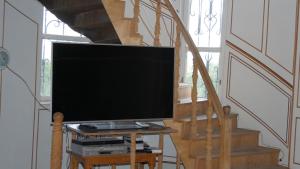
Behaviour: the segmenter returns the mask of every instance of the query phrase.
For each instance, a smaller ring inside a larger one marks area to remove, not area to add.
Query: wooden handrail
[[[173,7],[170,1],[168,0],[164,0],[165,4],[178,25],[179,25],[182,32],[183,37],[188,45],[189,48],[195,58],[195,64],[199,65],[198,69],[203,79],[205,85],[208,92],[208,97],[213,100],[212,101],[213,106],[215,111],[216,111],[218,116],[219,124],[222,125],[224,117],[223,109],[220,101],[218,97],[215,89],[208,73],[202,60],[197,47],[193,41],[192,37],[191,36],[185,27],[180,18]]]

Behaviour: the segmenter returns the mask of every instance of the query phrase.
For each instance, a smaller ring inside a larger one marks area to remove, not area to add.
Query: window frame
[[[39,94],[41,101],[45,103],[49,103],[50,102],[52,97],[51,94],[51,87],[50,90],[50,96],[42,95],[43,82],[43,79],[42,79],[44,75],[43,69],[43,65],[42,63],[44,59],[44,51],[45,47],[44,40],[54,41],[61,42],[65,42],[84,43],[93,43],[89,39],[85,37],[80,35],[80,36],[61,35],[46,33],[48,23],[46,23],[46,14],[48,10],[45,8],[44,7],[43,14],[43,29],[41,37],[41,43],[42,48],[41,53],[41,61],[40,70],[41,70],[40,77],[40,87],[39,85],[40,90]],[[66,24],[57,18],[56,22],[60,22],[60,24]],[[50,74],[50,84],[52,80],[52,71]],[[51,47],[51,52],[52,50],[52,45]],[[51,19],[50,23],[52,21]],[[52,62],[52,57],[51,60]]]
[[[224,1],[226,0],[222,0],[221,2],[221,6],[220,27],[220,46],[218,47],[205,47],[197,46],[199,53],[205,53],[203,52],[210,53],[217,53],[219,54],[218,75],[217,83],[218,83],[217,89],[216,89],[218,94],[221,94],[222,87],[221,84],[222,79],[221,74],[222,76],[222,70],[221,70],[223,66],[222,64],[222,60],[223,52],[222,47],[224,44],[224,18],[225,20],[224,11]],[[183,11],[185,11],[183,15],[183,21],[185,24],[188,31],[189,29],[190,24],[191,4],[193,0],[187,0],[186,2],[185,0]],[[182,77],[183,81],[181,82],[185,83],[186,82],[187,66],[187,58],[188,60],[187,53],[190,52],[190,51],[186,45],[184,52],[183,50],[182,54],[186,57],[182,57],[182,63],[183,69],[182,68],[183,79]],[[198,98],[202,98],[200,97],[198,96]]]

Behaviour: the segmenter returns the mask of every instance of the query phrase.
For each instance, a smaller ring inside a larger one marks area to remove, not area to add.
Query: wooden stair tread
[[[271,166],[258,168],[256,167],[250,168],[253,169],[288,169],[290,168],[283,166],[278,166],[280,165],[276,166]],[[246,168],[233,168],[236,169],[244,169]],[[248,168],[247,169],[251,169],[249,168]]]
[[[207,119],[207,115],[202,113],[203,114],[199,114],[197,115],[197,119],[198,121],[202,120],[206,120]],[[185,118],[179,119],[181,120],[175,119],[175,120],[179,122],[191,122],[192,120],[192,119],[190,116]],[[229,118],[235,118],[239,115],[235,113],[231,113],[229,116],[231,117]],[[213,119],[216,119],[217,118],[217,114],[215,112],[213,115]]]
[[[179,101],[176,106],[175,112],[174,115],[174,119],[175,119],[179,121],[187,119],[190,119],[192,115],[192,103],[189,101]],[[206,110],[208,106],[208,102],[207,99],[199,99],[197,102],[197,115],[204,114],[205,114]]]
[[[253,134],[257,134],[261,131],[251,130],[241,128],[237,128],[232,130],[232,136],[242,135]],[[190,138],[191,139],[195,140],[206,139],[206,137],[207,135],[205,130],[200,131],[202,132],[198,132],[198,135]],[[218,129],[214,129],[212,135],[213,138],[217,138],[220,137],[220,130]]]
[[[174,122],[173,120],[164,120],[165,127],[166,126],[170,127],[179,131],[176,133],[171,133],[172,141],[173,141],[177,151],[180,155],[181,160],[183,163],[185,168],[190,169],[194,169],[195,159],[190,157],[189,154],[188,146],[190,143],[190,141],[189,140],[185,140],[181,139],[180,133],[181,127],[182,124],[178,122]]]
[[[231,157],[236,156],[252,155],[266,153],[274,153],[274,152],[278,153],[280,151],[277,149],[264,147],[258,146],[257,147],[253,147],[247,148],[249,147],[244,148],[232,149]],[[201,159],[205,159],[206,157],[206,153],[202,151],[195,155],[191,155],[193,156],[193,158]],[[218,158],[219,156],[219,152],[215,151],[213,151],[212,156],[214,158]]]

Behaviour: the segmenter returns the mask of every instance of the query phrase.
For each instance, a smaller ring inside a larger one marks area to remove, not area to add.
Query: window
[[[219,60],[221,49],[221,33],[222,5],[222,0],[190,0],[190,9],[188,29],[193,39],[199,50],[201,57],[204,62],[209,73],[216,90],[218,93],[219,77],[218,73],[219,71]],[[192,84],[193,61],[193,57],[191,53],[187,51],[187,60],[185,80],[186,83]],[[205,88],[204,83],[199,75],[198,83],[197,87],[198,91],[198,97],[203,98],[207,98],[207,92]]]
[[[43,26],[42,45],[42,49],[41,70],[41,95],[43,100],[46,100],[50,98],[51,88],[51,72],[52,58],[51,60],[52,52],[52,42],[74,42],[87,43],[91,42],[87,38],[80,34],[72,30],[69,26],[65,24],[57,18],[51,12],[46,9],[44,9],[43,20]]]

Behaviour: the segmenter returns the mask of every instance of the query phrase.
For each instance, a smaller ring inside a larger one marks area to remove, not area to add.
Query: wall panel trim
[[[300,117],[296,117],[295,127],[294,142],[294,152],[293,159],[293,163],[297,165],[300,165],[300,161],[296,161],[296,157],[295,159],[296,153],[296,142],[297,132],[297,128],[298,120],[300,120]]]
[[[294,41],[293,62],[292,72],[282,65],[271,56],[269,55],[267,51],[268,47],[268,36],[269,20],[270,4],[270,0],[268,0],[268,12],[267,10],[268,15],[267,24],[266,41],[265,56],[267,57],[279,66],[283,68],[285,70],[290,74],[292,75],[295,74],[295,64],[297,53],[297,49],[298,37],[297,39],[298,34],[299,16],[299,0],[297,0],[296,5],[297,3],[296,7],[295,24],[295,37]]]
[[[266,0],[264,0],[263,15],[262,32],[261,43],[261,47],[259,48],[256,47],[252,44],[246,40],[242,38],[237,35],[232,31],[233,19],[234,3],[235,0],[232,0],[231,8],[231,12],[230,27],[230,34],[231,34],[237,38],[250,46],[256,50],[262,53],[263,47],[264,32],[265,18],[265,8]]]
[[[2,108],[2,86],[3,84],[2,85],[3,78],[2,80],[3,75],[3,71],[2,73],[3,70],[0,70],[0,116],[1,118]],[[3,47],[4,43],[4,36],[5,20],[5,1],[3,1],[3,13],[2,17],[3,15],[3,21],[2,19],[3,24],[2,27],[3,25],[2,32],[2,46],[0,47]]]
[[[226,98],[233,102],[234,104],[243,110],[252,117],[258,122],[262,125],[273,135],[281,142],[287,147],[288,147],[289,141],[289,136],[288,138],[290,125],[289,125],[292,108],[292,96],[283,90],[280,86],[276,85],[273,81],[261,73],[253,67],[236,56],[233,53],[229,52],[228,69],[227,83],[226,94]],[[230,83],[231,77],[231,67],[233,59],[234,59],[260,77],[271,85],[281,93],[288,99],[288,106],[287,119],[286,134],[285,138],[283,138],[263,120],[256,115],[255,113],[238,101],[231,96],[230,95],[230,91],[231,87]]]
[[[282,77],[267,66],[245,51],[238,47],[232,43],[230,41],[226,40],[226,45],[228,46],[235,51],[239,53],[243,56],[245,57],[260,67],[269,73],[270,75],[278,80],[287,87],[291,90],[293,90],[293,85],[291,84]]]

